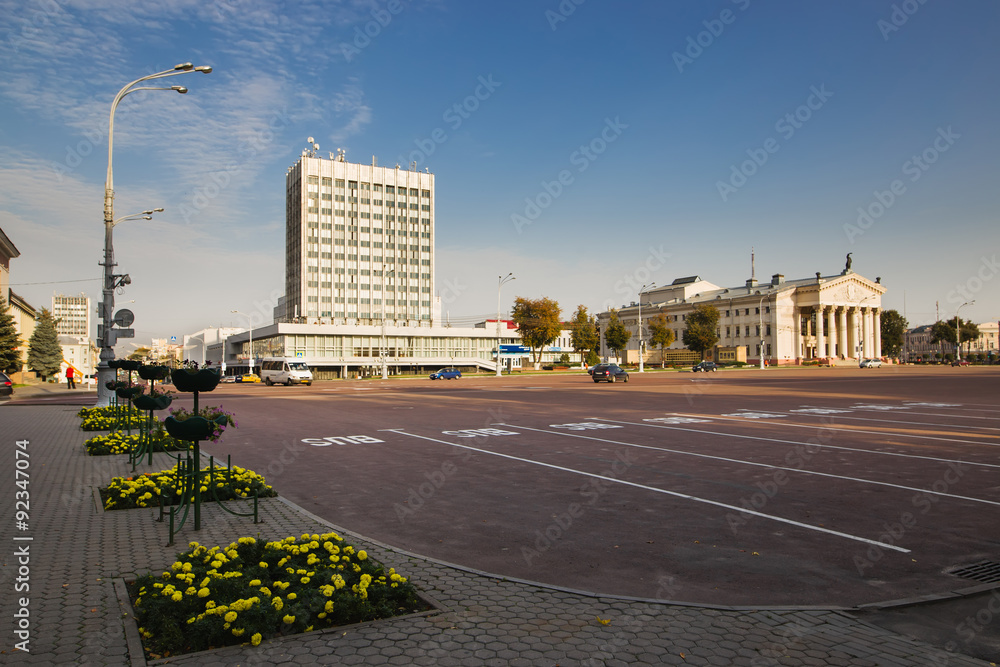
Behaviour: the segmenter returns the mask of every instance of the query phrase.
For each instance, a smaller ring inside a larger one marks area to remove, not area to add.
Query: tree
[[[958,343],[955,324],[955,319],[947,321],[938,321],[932,326],[930,342],[935,343],[945,342],[955,346]],[[961,320],[961,340],[967,342],[979,338],[980,332],[977,326],[969,320]]]
[[[896,310],[888,310],[881,313],[880,324],[880,328],[882,353],[890,357],[899,357],[902,350],[905,338],[905,333],[908,326],[907,320]]]
[[[664,350],[672,344],[675,340],[675,335],[672,329],[668,327],[667,320],[664,314],[661,313],[647,321],[650,332],[650,342],[656,347],[660,347],[661,357],[661,368],[665,367]]]
[[[512,319],[516,324],[523,343],[531,348],[535,365],[538,366],[542,348],[555,340],[559,335],[562,329],[560,318],[561,311],[557,302],[548,298],[543,298],[532,300],[517,296],[512,313]]]
[[[621,351],[625,349],[632,334],[621,322],[616,311],[613,308],[610,312],[610,318],[604,335],[607,346],[615,353],[616,361],[618,360]]]
[[[594,317],[588,315],[587,309],[584,305],[579,305],[571,323],[572,334],[571,339],[574,350],[581,354],[581,361],[585,363],[584,353],[588,351],[593,350],[599,345],[600,339],[597,331]]]
[[[14,322],[14,318],[9,312],[8,306],[5,298],[0,295],[0,372],[13,372],[21,370],[21,353],[20,349],[22,342],[18,335]]]
[[[56,330],[56,321],[48,310],[43,308],[39,316],[36,320],[36,325],[29,342],[28,366],[44,379],[60,371],[63,354]]]
[[[717,308],[708,304],[699,304],[686,319],[687,327],[682,335],[682,342],[691,350],[700,353],[704,359],[705,351],[713,348],[718,342],[719,338],[717,331],[720,314]]]

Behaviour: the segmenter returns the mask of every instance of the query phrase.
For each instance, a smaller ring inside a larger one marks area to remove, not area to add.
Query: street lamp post
[[[512,272],[502,277],[498,277],[498,295],[497,318],[497,346],[496,377],[500,377],[502,373],[501,362],[501,327],[500,329],[501,287],[506,283],[516,279]]]
[[[252,335],[252,318],[248,315],[238,310],[231,310],[232,313],[238,313],[248,317],[249,327],[249,374],[253,374],[253,360]]]
[[[962,359],[961,354],[961,336],[959,312],[962,307],[974,304],[975,300],[966,302],[959,306],[956,312],[956,324],[957,346],[957,361],[961,362]]]
[[[114,321],[114,291],[121,284],[114,272],[115,267],[112,230],[116,223],[126,219],[136,219],[132,215],[115,221],[113,204],[114,194],[112,161],[114,118],[117,107],[123,98],[129,94],[142,90],[172,90],[182,94],[188,93],[187,88],[180,86],[159,87],[155,86],[138,86],[144,82],[191,72],[211,73],[212,68],[207,66],[194,67],[191,63],[182,63],[169,70],[145,76],[126,85],[116,95],[111,106],[109,121],[108,144],[108,162],[104,201],[104,218],[105,234],[103,298],[100,309],[102,328],[99,338],[101,350],[97,376],[98,406],[110,405],[114,392],[106,386],[114,379],[114,371],[108,363],[115,359],[114,346],[117,340],[117,334],[112,328]]]
[[[655,287],[655,283],[649,283],[639,288],[638,295],[638,316],[639,350],[639,372],[644,373],[643,336],[643,325],[641,315],[641,298],[644,291],[650,288]]]

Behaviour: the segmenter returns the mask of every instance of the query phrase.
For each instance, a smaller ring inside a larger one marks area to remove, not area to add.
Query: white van
[[[286,358],[264,358],[260,367],[261,378],[266,385],[281,384],[289,385],[294,384],[312,385],[312,374],[307,364],[300,359]]]

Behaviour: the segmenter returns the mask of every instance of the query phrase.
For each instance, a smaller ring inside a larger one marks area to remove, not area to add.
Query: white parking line
[[[867,479],[844,476],[792,467],[778,466],[756,462],[672,449],[617,441],[565,432],[547,430],[499,423],[494,425],[579,438],[612,444],[723,461],[778,470],[783,470],[800,474],[818,476],[894,488],[904,490],[992,505],[1000,507],[1000,502],[939,492],[920,488]],[[653,424],[640,424],[610,420],[604,420],[613,423],[621,423],[673,430],[691,430]],[[993,467],[999,467],[994,464],[969,464]],[[810,443],[788,443],[810,446]],[[728,437],[739,437],[729,434],[719,434]],[[954,461],[958,464],[965,463]]]
[[[910,553],[910,550],[894,545],[817,526],[807,524],[741,507],[677,492],[644,485],[615,478],[509,455],[409,433],[400,429],[384,429],[384,431],[394,432],[398,434],[512,460],[527,463],[615,483],[710,505],[744,514],[748,514],[805,529],[824,533],[904,553]],[[562,433],[562,435],[574,435],[567,433]],[[510,428],[525,428],[520,426],[514,427]]]
[[[839,416],[838,419],[878,422],[897,424],[903,424],[922,427],[926,426],[937,427],[972,429],[984,431],[1000,431],[998,427],[979,426],[964,424],[959,425],[953,424],[945,424],[922,422],[912,422],[896,420],[845,416]],[[822,410],[827,410],[829,409],[804,406],[802,409],[788,411],[796,415],[811,416],[823,416]],[[926,413],[916,413],[922,416],[933,416]],[[964,419],[966,416],[959,416]]]
[[[992,447],[1000,446],[1000,443],[996,444],[987,442],[972,440],[967,440],[893,432],[892,435],[896,437],[939,441],[963,444],[971,444]],[[886,431],[872,431],[842,427],[839,428],[830,424],[825,424],[820,428],[854,433],[887,436]],[[768,422],[768,425],[778,426],[779,425],[794,428],[816,429],[816,426],[803,424],[793,424],[786,422]],[[745,419],[715,415],[707,415],[708,417],[725,421],[731,421],[739,423],[755,423]],[[671,413],[675,415],[691,417],[706,417],[706,415],[697,415],[688,413]],[[901,454],[893,454],[885,452],[872,452],[903,456]],[[755,439],[770,440],[769,438],[760,437]],[[983,437],[996,437],[994,436],[984,435]],[[751,436],[733,436],[737,437],[753,437]],[[773,440],[777,442],[785,442],[780,440]]]
[[[819,448],[827,448],[869,454],[927,460],[939,462],[993,468],[1000,468],[1000,464],[984,463],[911,454],[857,448],[808,442],[794,441],[758,436],[711,431],[699,429],[670,426],[668,422],[645,420],[641,423],[614,420],[597,417],[589,417],[589,419],[612,423],[617,423],[640,426],[654,426],[673,430],[743,439],[756,440],[769,443],[789,444]],[[814,429],[818,427],[782,422],[770,422],[790,427]],[[861,433],[886,435],[882,432],[874,432],[849,429],[831,429],[835,430],[846,430],[852,433]],[[958,441],[989,446],[995,446],[988,443],[969,441]],[[706,419],[696,419],[688,417],[683,417],[692,421],[711,421]],[[827,424],[821,428],[832,428]],[[736,419],[726,421],[742,421]]]

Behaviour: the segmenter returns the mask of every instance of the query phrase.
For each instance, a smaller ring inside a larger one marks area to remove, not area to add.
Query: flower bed
[[[180,504],[181,496],[181,482],[177,476],[177,465],[172,468],[153,473],[147,473],[132,477],[114,477],[107,487],[100,490],[105,510],[130,509],[144,507],[156,507],[160,504],[156,496],[162,496],[164,506]],[[215,465],[212,484],[215,488],[214,496],[209,494],[208,478],[201,487],[204,501],[213,498],[222,501],[252,497],[256,490],[258,497],[273,497],[278,494],[268,485],[263,477],[252,471],[234,465],[231,478],[227,475],[225,467]],[[202,469],[208,471],[209,465]]]
[[[80,428],[85,431],[111,430],[119,423],[112,408],[83,408],[78,413],[82,420]],[[121,409],[133,428],[137,428],[146,422],[146,414],[135,409],[130,409],[123,407]],[[121,427],[128,427],[129,423],[122,423]]]
[[[141,438],[139,434],[128,435],[122,432],[115,431],[107,434],[93,437],[83,442],[88,455],[95,456],[122,454],[127,454],[134,450]],[[152,452],[184,451],[192,448],[193,443],[175,439],[160,430],[153,430]]]
[[[408,580],[376,562],[332,532],[263,543],[246,536],[227,546],[207,548],[193,541],[166,573],[159,576],[147,574],[129,586],[147,656],[151,659],[245,642],[256,646],[268,638],[427,610]]]

